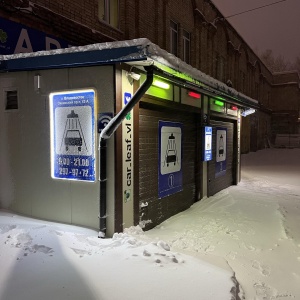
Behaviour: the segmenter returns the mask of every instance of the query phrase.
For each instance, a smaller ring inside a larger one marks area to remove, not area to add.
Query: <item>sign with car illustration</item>
[[[161,121],[159,121],[159,198],[165,197],[180,191],[182,190],[182,127],[183,127],[181,123]]]
[[[226,174],[226,163],[227,135],[227,129],[225,128],[216,128],[216,168],[215,177],[217,177],[222,176]]]
[[[95,181],[95,137],[94,114],[95,91],[91,89],[89,90],[81,90],[52,93],[50,95],[50,106],[51,150],[51,177],[57,179],[63,179],[89,181]]]

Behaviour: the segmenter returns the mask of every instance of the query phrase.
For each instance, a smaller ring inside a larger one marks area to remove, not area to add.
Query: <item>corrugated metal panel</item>
[[[146,203],[149,205],[140,208],[141,221],[145,221],[146,225],[145,229],[149,229],[159,224],[168,218],[190,207],[195,201],[195,172],[196,150],[196,114],[186,113],[178,111],[169,110],[159,107],[159,111],[155,109],[140,108],[139,121],[139,183],[139,197],[140,205]],[[179,122],[183,124],[183,160],[182,164],[183,180],[183,191],[174,194],[158,200],[158,158],[159,152],[158,139],[159,133],[158,124],[160,120],[164,121]]]
[[[213,128],[212,146],[213,148],[213,160],[208,163],[208,196],[211,196],[224,189],[232,185],[234,182],[233,178],[234,174],[233,165],[234,167],[234,145],[233,141],[234,133],[234,125],[233,123],[214,121],[210,121]],[[216,143],[217,136],[216,138],[216,132],[218,127],[225,128],[227,129],[227,143],[226,166],[226,173],[222,176],[216,177]]]

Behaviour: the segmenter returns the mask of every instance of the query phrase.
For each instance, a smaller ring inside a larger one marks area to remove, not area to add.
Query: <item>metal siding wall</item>
[[[78,182],[52,179],[50,173],[50,144],[49,121],[49,93],[54,91],[76,89],[91,87],[96,89],[100,104],[96,113],[101,112],[114,111],[114,86],[112,82],[114,78],[113,68],[109,66],[101,67],[65,69],[55,70],[40,70],[42,87],[40,93],[35,93],[33,85],[35,72],[20,72],[10,73],[7,82],[3,78],[9,75],[1,74],[0,90],[7,87],[17,88],[19,95],[19,111],[11,113],[6,112],[0,108],[0,125],[4,125],[0,129],[1,145],[0,161],[6,161],[4,172],[0,171],[0,209],[2,205],[2,198],[9,199],[9,203],[5,206],[17,212],[34,217],[95,228],[98,228],[99,200],[99,183],[97,179],[94,183]],[[108,142],[108,199],[114,199],[114,140],[112,137]],[[114,204],[109,200],[107,210],[109,216],[108,221],[108,236],[114,232]],[[7,186],[5,178],[4,173],[9,174],[11,186]],[[98,153],[96,149],[96,167],[98,175]],[[5,100],[0,95],[0,105]],[[2,140],[6,144],[3,152]],[[97,148],[97,137],[95,147]]]
[[[25,73],[7,74],[1,74],[0,87],[0,208],[10,208],[16,204],[18,198],[23,196],[24,192],[24,189],[27,190],[27,180],[30,180],[29,176],[25,176],[25,180],[20,180],[26,171],[26,166],[31,164],[36,165],[36,156],[34,156],[34,160],[22,159],[22,154],[25,150],[23,144],[27,127],[27,122],[24,122],[24,115],[28,109],[28,102],[33,99],[26,97],[28,75]],[[5,95],[6,90],[18,90],[18,110],[5,111],[6,102]],[[31,206],[30,197],[25,196],[23,202],[19,204],[19,212],[23,214],[28,214],[31,210]],[[31,145],[31,140],[27,137],[26,141]],[[35,148],[33,147],[30,152],[34,152]]]
[[[139,177],[140,181],[139,190],[139,198],[140,206],[148,202],[148,206],[140,208],[140,220],[145,222],[145,230],[149,229],[159,224],[168,218],[190,207],[195,202],[195,172],[196,150],[196,124],[195,119],[196,115],[187,113],[159,108],[159,110],[140,108],[139,123],[140,127],[139,138],[139,154]],[[182,162],[183,182],[183,191],[174,194],[158,200],[158,157],[159,153],[158,144],[158,124],[159,120],[183,123],[183,158]]]
[[[233,142],[234,132],[234,127],[233,123],[221,122],[215,121],[211,121],[211,125],[213,126],[213,135],[212,139],[213,155],[213,160],[208,163],[208,178],[209,176],[208,185],[208,196],[211,196],[224,189],[232,185],[234,181],[233,178],[233,162],[234,152],[233,154],[234,148]],[[226,174],[215,179],[216,167],[216,127],[223,127],[227,129],[227,147],[226,164],[227,162],[226,169]]]

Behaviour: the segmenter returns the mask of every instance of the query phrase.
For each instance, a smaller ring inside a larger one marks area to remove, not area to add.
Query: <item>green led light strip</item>
[[[215,105],[220,106],[224,107],[222,106],[224,106],[224,102],[217,100],[214,101]]]

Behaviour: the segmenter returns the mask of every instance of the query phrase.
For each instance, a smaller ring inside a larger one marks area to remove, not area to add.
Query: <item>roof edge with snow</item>
[[[257,101],[241,93],[221,82],[209,76],[187,64],[175,56],[162,49],[151,41],[145,38],[122,41],[102,43],[46,51],[8,55],[0,55],[0,72],[7,72],[37,70],[58,68],[103,65],[125,62],[143,62],[148,61],[149,64],[153,64],[160,69],[165,69],[170,75],[179,77],[182,73],[187,81],[216,93],[216,94],[236,100],[241,105],[256,108],[260,107]]]

